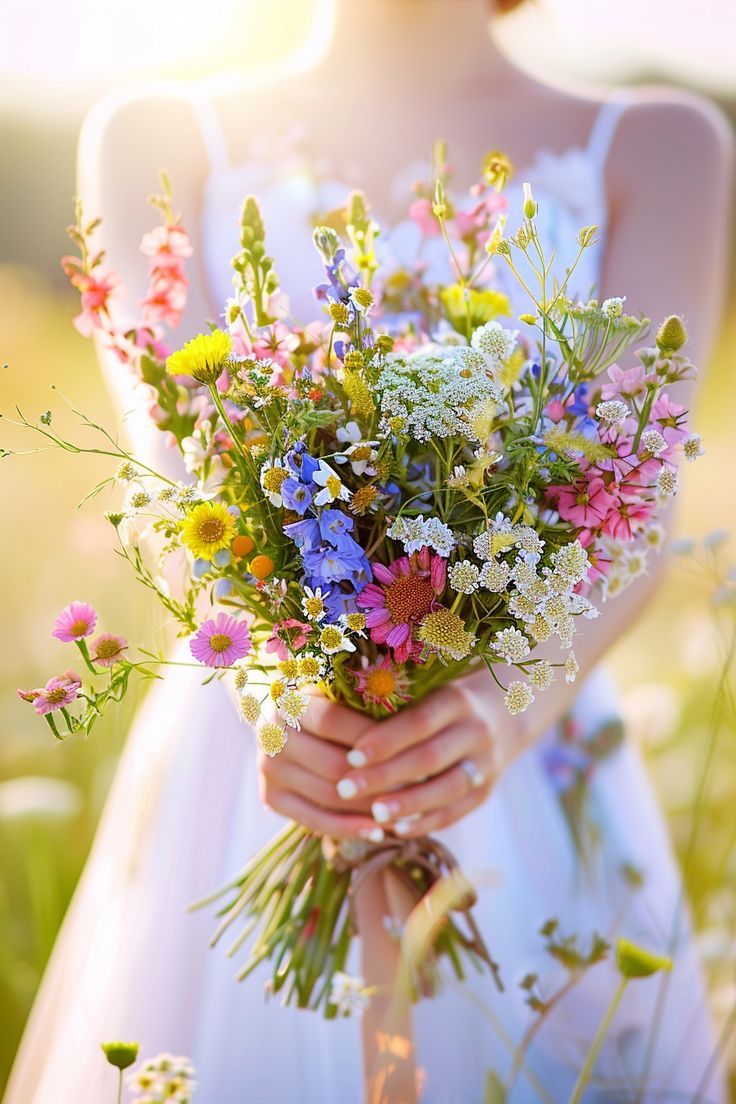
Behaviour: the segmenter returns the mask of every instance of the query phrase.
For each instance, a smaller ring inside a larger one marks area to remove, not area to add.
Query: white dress
[[[175,668],[151,690],[128,739],[89,860],[62,929],[24,1038],[5,1104],[75,1104],[112,1099],[111,1074],[98,1050],[100,1040],[136,1038],[147,1057],[164,1050],[190,1055],[198,1070],[200,1104],[359,1104],[362,1090],[360,1035],[358,1021],[325,1022],[319,1015],[263,1002],[265,971],[239,985],[222,947],[208,949],[214,916],[207,910],[189,914],[186,905],[226,880],[282,823],[258,799],[253,736],[237,719],[221,685],[203,689],[189,671]],[[515,762],[483,807],[440,835],[481,887],[475,916],[507,983],[502,995],[480,974],[413,1009],[418,1056],[427,1104],[480,1104],[487,1070],[507,1077],[514,1047],[533,1019],[519,981],[534,972],[545,995],[554,992],[566,975],[544,950],[539,926],[553,917],[587,949],[592,934],[625,935],[652,949],[667,950],[679,904],[680,883],[664,825],[637,754],[618,734],[617,697],[607,677],[599,671],[581,687],[573,719]],[[197,103],[212,162],[202,216],[212,300],[222,303],[229,292],[228,260],[237,246],[237,214],[244,194],[254,191],[263,203],[268,238],[284,287],[291,290],[295,316],[314,317],[307,289],[322,276],[309,231],[309,217],[345,201],[344,185],[319,184],[292,155],[232,168],[210,104]],[[597,281],[607,223],[603,173],[608,146],[625,100],[605,103],[586,148],[541,155],[523,177],[531,180],[548,243],[557,242],[562,271],[580,225],[599,224],[601,245],[585,255],[575,290],[586,296]],[[556,1009],[533,1043],[511,1098],[513,1102],[565,1101],[616,983],[612,966],[598,963]],[[684,917],[681,921],[664,1021],[652,1067],[651,1101],[681,1100],[695,1091],[713,1047],[703,986]],[[658,982],[651,979],[630,984],[603,1049],[586,1101],[634,1101]],[[408,222],[388,233],[389,251],[411,256],[416,229]],[[703,1100],[722,1100],[721,1089],[712,1079]],[[577,801],[581,777],[588,777],[583,815]]]

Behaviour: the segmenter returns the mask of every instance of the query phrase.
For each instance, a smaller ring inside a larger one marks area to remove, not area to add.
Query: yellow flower
[[[222,330],[216,329],[208,334],[200,334],[185,344],[183,348],[168,357],[166,364],[167,372],[173,375],[189,375],[202,384],[214,384],[218,379],[231,352],[232,344],[230,335]]]
[[[257,731],[257,735],[262,748],[266,755],[273,757],[279,753],[283,748],[286,742],[286,733],[285,726],[273,721],[265,721],[259,727]]]
[[[442,657],[447,657],[459,661],[467,657],[472,650],[475,643],[475,637],[467,630],[463,621],[458,615],[448,609],[440,609],[426,615],[419,626],[417,634],[420,641],[428,645],[432,651],[437,653]]]
[[[209,560],[218,552],[229,548],[236,529],[236,520],[221,501],[199,503],[187,515],[182,523],[181,530],[183,542],[192,553],[194,557]]]
[[[491,289],[478,290],[466,288],[459,284],[455,284],[443,288],[439,295],[448,319],[453,327],[460,332],[465,332],[469,316],[471,328],[474,330],[499,316],[511,314],[511,305],[507,295]]]

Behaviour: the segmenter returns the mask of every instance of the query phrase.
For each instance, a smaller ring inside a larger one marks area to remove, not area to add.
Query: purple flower
[[[322,540],[319,523],[313,517],[299,522],[290,523],[284,526],[283,530],[286,534],[295,544],[302,554],[315,549],[321,544]]]
[[[313,495],[311,489],[297,478],[289,477],[282,484],[280,490],[284,506],[288,509],[303,515],[311,504]]]
[[[97,621],[97,615],[92,606],[84,602],[76,601],[68,605],[56,619],[52,635],[63,642],[74,642],[92,634]]]
[[[318,520],[321,535],[324,540],[331,543],[337,547],[340,547],[341,540],[348,534],[352,532],[354,525],[354,520],[342,511],[334,508],[324,508],[321,513]],[[352,538],[348,538],[351,543],[355,544]]]
[[[299,442],[286,453],[285,458],[287,464],[304,483],[311,484],[314,473],[319,469],[319,463],[308,452],[306,446],[303,442]]]
[[[190,651],[195,659],[210,667],[228,667],[248,654],[252,646],[248,625],[221,611],[214,620],[210,619],[204,622],[190,642]]]
[[[81,678],[73,671],[68,671],[62,675],[51,678],[42,689],[35,693],[33,700],[34,707],[37,714],[42,715],[62,709],[71,704],[77,699],[81,685]]]

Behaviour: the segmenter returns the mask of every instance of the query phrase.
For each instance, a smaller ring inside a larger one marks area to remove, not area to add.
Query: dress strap
[[[630,95],[623,91],[619,91],[607,98],[602,104],[596,116],[591,129],[586,149],[591,162],[602,174],[604,170],[612,142],[619,122],[632,101]]]
[[[212,100],[209,96],[199,93],[192,95],[192,106],[207,154],[211,173],[229,168],[230,162],[228,147],[226,137],[219,114]]]

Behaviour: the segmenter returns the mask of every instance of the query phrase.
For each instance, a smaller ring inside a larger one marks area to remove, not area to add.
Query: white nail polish
[[[349,778],[343,778],[338,782],[336,787],[339,797],[345,800],[351,799],[357,795],[358,789],[354,781]]]
[[[384,840],[384,833],[383,828],[377,827],[368,832],[367,838],[370,842],[379,843]]]
[[[347,762],[353,767],[357,769],[363,768],[367,763],[367,759],[364,753],[358,749],[351,749],[347,755]]]
[[[388,805],[384,802],[376,801],[371,805],[371,810],[375,820],[379,823],[387,823],[391,818],[391,811]]]
[[[414,813],[397,820],[393,826],[393,829],[397,834],[402,835],[406,834],[420,817],[420,813]]]

